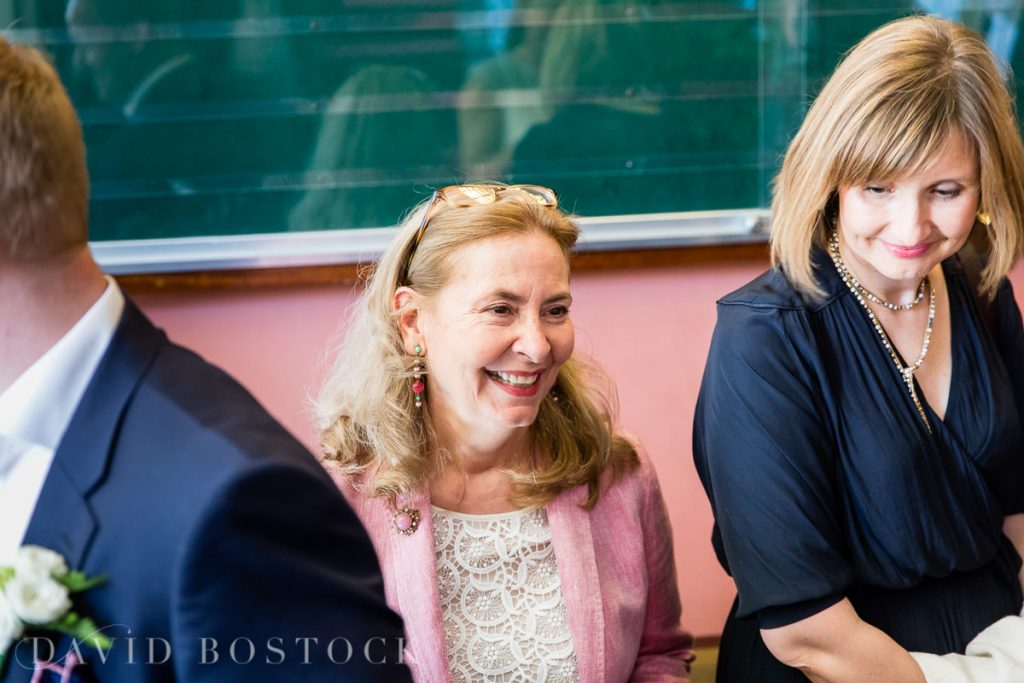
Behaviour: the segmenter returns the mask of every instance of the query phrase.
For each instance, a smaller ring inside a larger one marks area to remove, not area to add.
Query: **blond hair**
[[[399,228],[398,233],[373,271],[351,317],[349,329],[315,404],[325,459],[336,462],[351,476],[369,473],[363,484],[369,495],[390,497],[424,488],[432,475],[446,465],[446,453],[440,452],[427,404],[417,410],[410,387],[415,358],[405,353],[396,318],[404,311],[394,309],[394,295],[399,286],[407,285],[428,301],[436,297],[458,267],[460,246],[499,235],[541,232],[556,241],[567,261],[580,231],[572,218],[557,209],[546,208],[511,192],[490,204],[463,208],[439,207],[409,261],[415,234],[428,203],[420,204]],[[603,393],[594,389],[596,379],[604,378],[599,369],[574,354],[560,369],[553,393],[543,399],[530,435],[540,459],[527,470],[512,471],[512,501],[523,506],[545,504],[562,491],[581,484],[588,485],[588,508],[599,499],[602,475],[609,471],[613,478],[638,462],[634,447],[614,430],[614,395],[610,388]]]
[[[985,231],[987,263],[981,278],[981,293],[991,296],[1020,253],[1024,220],[1024,156],[1013,101],[990,50],[979,36],[961,24],[935,17],[915,16],[891,22],[867,36],[847,54],[814,102],[786,154],[773,194],[771,243],[773,264],[781,265],[792,285],[813,297],[822,293],[811,267],[812,247],[825,248],[829,232],[835,227],[838,187],[870,181],[888,181],[925,169],[954,130],[962,131],[978,158],[981,208],[991,216],[991,226],[975,225],[975,232]]]
[[[11,44],[0,36],[0,253],[10,259],[26,261],[46,259],[87,243],[88,230],[88,181],[81,127],[71,103],[56,73],[40,52],[30,47]]]

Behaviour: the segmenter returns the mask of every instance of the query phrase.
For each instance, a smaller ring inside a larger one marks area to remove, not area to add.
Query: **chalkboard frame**
[[[359,229],[249,235],[150,239],[92,242],[91,249],[102,268],[111,275],[129,275],[270,268],[288,268],[366,263],[376,260],[394,235],[395,228]],[[619,251],[726,244],[761,243],[767,241],[769,212],[765,208],[727,211],[684,212],[622,216],[585,217],[580,219],[582,234],[578,248],[580,252]]]

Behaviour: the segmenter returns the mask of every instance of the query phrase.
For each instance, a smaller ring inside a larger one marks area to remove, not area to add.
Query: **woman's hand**
[[[862,683],[867,680],[876,683],[925,683],[924,675],[910,654],[883,632],[860,619],[849,600],[845,599],[812,616],[783,627],[760,630],[767,647],[778,660],[787,665],[799,669],[814,683]]]

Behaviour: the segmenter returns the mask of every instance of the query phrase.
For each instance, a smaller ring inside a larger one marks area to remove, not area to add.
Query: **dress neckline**
[[[431,508],[433,512],[446,517],[466,521],[476,521],[483,522],[507,520],[525,516],[537,510],[534,506],[506,512],[484,514],[472,514],[464,513],[448,510],[432,504]]]

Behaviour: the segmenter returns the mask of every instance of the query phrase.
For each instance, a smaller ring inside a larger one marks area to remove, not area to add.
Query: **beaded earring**
[[[422,407],[423,396],[425,392],[425,383],[423,377],[425,371],[425,367],[422,360],[423,349],[421,345],[417,344],[414,350],[417,359],[413,367],[413,381],[411,387],[414,396],[416,408],[421,409]]]

